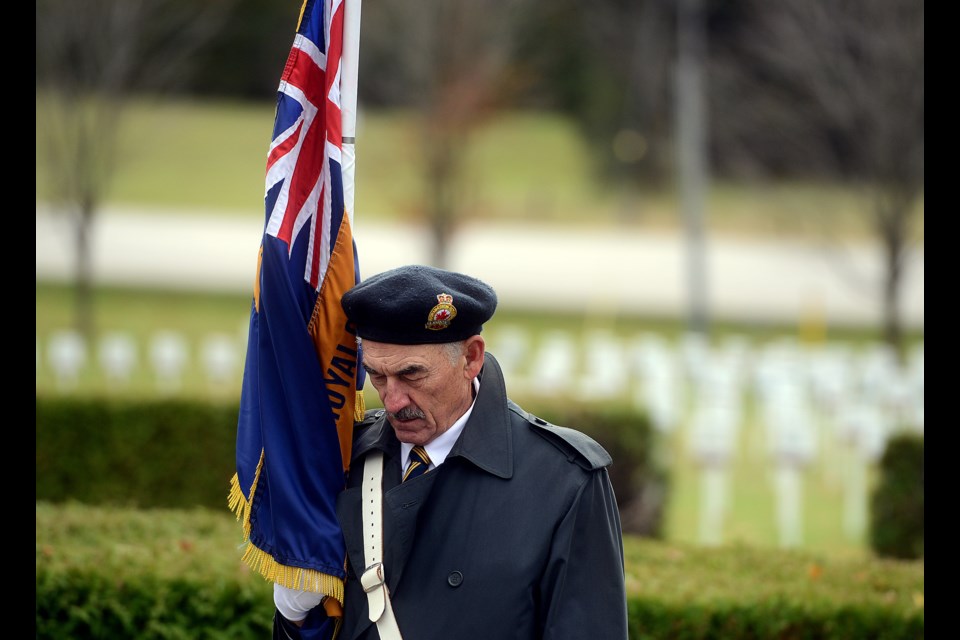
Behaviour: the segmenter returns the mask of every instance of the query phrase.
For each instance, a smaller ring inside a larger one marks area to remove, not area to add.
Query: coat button
[[[455,588],[461,585],[463,580],[463,576],[461,572],[457,571],[452,571],[448,576],[447,581],[450,586]]]

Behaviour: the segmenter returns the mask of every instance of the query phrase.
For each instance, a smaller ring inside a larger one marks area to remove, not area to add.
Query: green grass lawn
[[[102,204],[158,207],[186,213],[200,209],[213,214],[262,216],[265,160],[273,126],[273,105],[229,102],[137,100],[131,103],[116,122],[118,139],[115,169],[104,186]],[[633,188],[599,182],[587,143],[571,121],[555,114],[539,112],[506,112],[476,131],[465,149],[466,172],[459,204],[463,218],[538,221],[571,224],[630,224],[652,229],[680,227],[681,219],[673,186]],[[706,225],[715,232],[826,237],[870,234],[865,212],[870,201],[862,194],[841,185],[767,182],[736,183],[714,180],[706,203]],[[414,113],[399,111],[364,110],[359,115],[357,138],[356,215],[366,219],[423,220],[424,206],[420,125]],[[37,97],[36,201],[49,201],[55,194],[47,153],[53,121],[41,96]]]

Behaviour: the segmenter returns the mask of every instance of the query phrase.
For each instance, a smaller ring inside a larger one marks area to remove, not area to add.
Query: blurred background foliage
[[[579,125],[598,160],[596,176],[653,185],[674,177],[675,89],[673,82],[680,3],[657,0],[600,0],[588,4],[571,0],[499,0],[490,3],[368,0],[363,6],[359,103],[361,108],[470,111],[479,125],[498,110],[524,109],[564,114]],[[923,171],[923,2],[904,0],[841,3],[786,1],[772,5],[754,0],[705,0],[697,6],[706,36],[711,168],[716,177],[743,179],[770,176],[829,182],[872,178],[871,173],[894,176],[897,164],[916,163],[912,172]],[[136,0],[125,11],[126,51],[113,51],[109,73],[95,63],[86,65],[77,46],[97,34],[81,25],[60,0],[38,1],[37,87],[109,88],[130,95],[170,95],[271,103],[292,39],[291,23],[299,11],[299,0],[215,0],[198,7],[187,0]],[[98,17],[116,14],[116,1],[94,0],[84,11]],[[906,120],[883,141],[879,121]],[[846,53],[842,68],[826,70]],[[120,40],[120,34],[110,31],[104,38]],[[856,121],[870,109],[870,119]],[[870,169],[882,161],[886,169]]]

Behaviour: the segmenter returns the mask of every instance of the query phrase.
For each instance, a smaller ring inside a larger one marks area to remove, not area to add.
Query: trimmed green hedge
[[[231,514],[206,510],[140,510],[38,502],[36,540],[36,638],[55,640],[66,638],[211,639],[268,639],[273,611],[271,585],[240,562],[240,527]],[[869,558],[827,558],[801,552],[739,547],[695,548],[627,535],[625,544],[630,640],[848,640],[853,637],[886,640],[915,640],[924,636],[924,562],[910,562]]]
[[[272,589],[268,584],[254,586],[213,580],[208,576],[178,579],[160,579],[151,575],[107,576],[92,567],[61,572],[47,571],[38,567],[36,599],[36,637],[53,639],[74,638],[153,638],[175,640],[263,640],[271,636],[273,610]]]
[[[205,509],[182,510],[97,507],[74,503],[54,504],[37,501],[36,562],[36,638],[125,638],[259,640],[269,637],[272,626],[272,586],[241,562],[242,527],[225,508],[218,512]]]
[[[193,507],[226,508],[230,480],[235,472],[235,451],[238,405],[176,399],[144,401],[73,397],[38,398],[36,402],[36,499],[57,502],[75,500],[91,504],[129,505],[144,508],[167,507],[186,508]]]
[[[242,531],[225,502],[233,471],[237,407],[182,400],[142,402],[95,399],[37,397],[37,638],[268,638],[273,613],[270,585],[240,562]],[[729,638],[733,639],[874,638],[895,640],[923,638],[923,563],[880,559],[830,559],[784,551],[742,548],[698,549],[628,535],[624,538],[632,640]],[[542,412],[525,402],[524,407],[552,422],[583,429],[607,447],[616,461],[611,471],[621,508],[655,509],[657,502],[649,499],[651,487],[663,495],[667,482],[653,463],[653,445],[645,417],[610,410],[556,406]],[[657,531],[656,518],[645,525]]]
[[[230,480],[234,474],[238,404],[181,399],[139,401],[87,397],[36,397],[36,499],[54,502],[73,500],[90,504],[123,505],[145,508],[187,508],[199,506],[215,509],[226,508]],[[556,424],[578,428],[592,435],[612,453],[611,479],[623,514],[624,532],[660,537],[666,497],[666,474],[653,466],[653,431],[645,415],[614,408],[552,405],[541,412],[531,406],[525,408]]]
[[[629,602],[630,640],[703,640],[719,638],[733,640],[846,640],[857,638],[868,638],[872,640],[916,640],[924,637],[923,616],[905,618],[890,612],[874,608],[839,607],[829,610],[811,610],[801,602],[782,601],[742,604],[734,602],[710,605],[666,606],[655,601],[634,599]]]

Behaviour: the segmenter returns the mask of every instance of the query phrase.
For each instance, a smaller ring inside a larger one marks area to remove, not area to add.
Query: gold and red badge
[[[457,311],[453,304],[453,297],[445,292],[437,295],[438,304],[431,309],[428,315],[428,320],[424,327],[431,330],[440,330],[448,328],[453,318],[457,315]]]

